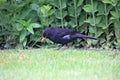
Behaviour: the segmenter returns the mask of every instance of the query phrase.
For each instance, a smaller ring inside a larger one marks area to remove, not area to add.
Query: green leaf
[[[33,28],[30,24],[28,27],[27,25],[27,29],[30,33],[34,34]]]
[[[92,5],[88,4],[84,6],[83,9],[87,12],[92,12]]]
[[[95,13],[97,10],[97,5],[99,4],[95,3],[92,5],[93,4],[88,4],[83,7],[83,9],[87,12]]]
[[[53,15],[51,14],[55,13],[55,9],[52,9],[48,11],[48,16]]]
[[[110,17],[110,20],[115,20],[117,18],[113,17]]]
[[[23,46],[25,47],[27,43],[27,38],[25,38],[23,42]]]
[[[116,6],[119,0],[102,0],[102,2],[106,4],[106,3],[110,4],[114,6]]]
[[[78,0],[77,7],[81,6],[84,0]]]
[[[20,42],[21,44],[24,40],[27,34],[27,31],[25,30],[23,30],[20,35]]]
[[[71,20],[68,24],[74,28],[75,28],[76,24],[75,22],[75,18],[71,18]]]
[[[66,0],[58,0],[60,1],[59,4],[59,6],[61,1],[61,6],[62,10],[64,8],[66,8]]]
[[[55,12],[55,9],[51,9],[52,7],[48,5],[44,5],[40,7],[43,17],[47,17],[51,15]]]
[[[102,23],[102,22],[96,26],[103,28],[101,29],[105,29],[109,27],[104,24],[106,23]]]
[[[94,19],[90,17],[89,18],[85,20],[85,22],[91,24],[93,26],[99,24],[102,18],[101,17],[97,17],[95,18],[95,22],[94,24]]]
[[[28,25],[27,24],[27,22],[23,20],[18,20],[18,22],[24,26]]]
[[[26,27],[26,28],[30,33],[34,34],[33,27],[30,25],[31,19],[27,20],[29,21],[19,20],[17,21],[22,24],[22,25]]]
[[[29,25],[31,21],[31,20],[30,18],[27,22],[27,25]]]
[[[97,25],[98,24],[99,24],[102,19],[102,17],[100,15],[98,18],[97,16],[95,20],[97,21],[95,21]]]
[[[61,14],[59,10],[55,12],[55,14],[56,18],[61,19],[62,19],[67,15],[67,11],[62,11],[62,16]]]
[[[68,7],[68,14],[73,17],[74,17],[75,11],[74,12],[74,7]]]
[[[36,23],[31,23],[30,25],[34,28],[40,28],[42,26],[40,24]]]
[[[85,22],[91,24],[93,27],[95,25],[94,22],[93,18],[90,17],[83,22]]]
[[[51,8],[52,7],[48,5],[44,5],[40,7],[40,9],[42,13],[43,17],[47,17],[48,16],[48,12]]]
[[[110,3],[111,4],[112,3],[111,0],[102,0],[102,2],[106,4],[106,3]]]
[[[89,28],[90,33],[95,33],[95,27],[91,26]]]
[[[48,12],[51,8],[52,7],[48,5],[44,5],[40,7],[42,13],[45,14],[47,13],[45,12]]]
[[[110,11],[111,15],[115,18],[113,19],[119,19],[120,16],[114,11]]]

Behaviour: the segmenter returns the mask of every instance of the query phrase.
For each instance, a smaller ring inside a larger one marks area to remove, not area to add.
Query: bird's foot
[[[70,47],[66,45],[65,45],[60,48],[63,50],[68,49]]]
[[[61,45],[59,46],[58,46],[57,50],[64,49],[70,48],[66,45]]]
[[[69,48],[70,47],[64,46],[60,49],[64,50]]]

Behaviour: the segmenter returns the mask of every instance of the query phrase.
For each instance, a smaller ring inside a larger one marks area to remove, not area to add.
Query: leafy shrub
[[[41,37],[42,30],[46,27],[50,26],[54,27],[58,27],[58,26],[75,28],[76,29],[82,33],[86,34],[87,35],[96,36],[100,39],[98,41],[86,40],[86,42],[81,41],[81,44],[86,45],[86,44],[90,47],[94,46],[107,49],[110,48],[120,48],[120,1],[118,0],[70,0],[22,0],[1,0],[0,3],[0,33],[1,31],[0,38],[0,44],[4,43],[6,44],[8,48],[15,47],[21,48],[25,48],[28,46],[34,46],[39,41]],[[76,42],[79,43],[79,41]],[[31,44],[33,41],[32,45]]]

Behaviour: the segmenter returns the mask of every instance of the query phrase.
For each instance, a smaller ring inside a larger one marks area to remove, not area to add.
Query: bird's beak
[[[41,42],[45,42],[46,38],[47,37],[42,37]]]

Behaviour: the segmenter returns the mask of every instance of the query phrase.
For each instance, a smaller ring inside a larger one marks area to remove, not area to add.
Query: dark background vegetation
[[[104,48],[105,49],[112,48],[110,49],[120,48],[120,0],[0,0],[0,48],[25,48],[30,47],[39,46],[39,44],[35,44],[39,42],[42,35],[42,30],[46,27],[50,26],[55,27],[60,27],[73,28],[79,31],[84,34],[98,37],[100,39],[96,41],[92,40],[86,40],[84,41],[80,40],[74,41],[75,45],[81,46],[79,45],[90,47]],[[46,42],[50,43],[52,42],[48,41]]]

